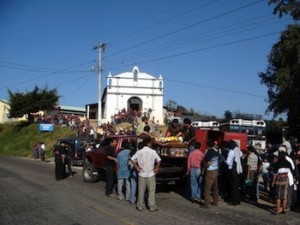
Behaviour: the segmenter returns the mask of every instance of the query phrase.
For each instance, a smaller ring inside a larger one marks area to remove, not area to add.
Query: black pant
[[[72,168],[72,164],[71,159],[67,159],[66,164],[66,165],[68,169],[68,175],[71,176],[73,175]]]
[[[114,181],[114,167],[107,167],[105,168],[106,176],[106,182],[107,180],[106,187],[106,195],[109,195],[113,193]]]
[[[60,180],[64,178],[64,167],[65,167],[63,162],[61,158],[57,157],[55,157],[55,176],[56,180]]]
[[[237,205],[240,204],[241,199],[239,187],[240,185],[240,175],[234,170],[236,169],[233,169],[229,170],[229,176],[230,194],[229,200],[233,205]]]

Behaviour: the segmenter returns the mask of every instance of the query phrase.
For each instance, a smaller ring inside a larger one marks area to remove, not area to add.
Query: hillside
[[[40,132],[37,124],[29,124],[25,122],[19,122],[21,123],[0,124],[0,155],[4,155],[24,157],[32,158],[32,147],[33,143],[41,141],[45,143],[46,149],[46,158],[52,157],[52,152],[53,146],[59,138],[64,137],[72,136],[76,136],[76,130],[71,130],[68,128],[56,126],[55,127],[53,132]],[[156,134],[157,136],[160,132],[164,134],[167,126],[158,126]],[[121,128],[128,128],[132,126],[129,124],[124,123],[117,125],[117,132]]]
[[[57,127],[56,125],[53,132],[43,132],[43,133],[39,131],[38,124],[30,124],[22,122],[23,123],[0,124],[0,155],[5,155],[25,157],[32,157],[32,146],[34,142],[43,141],[46,146],[46,157],[52,157],[52,152],[53,146],[56,142],[58,138],[66,136],[76,136],[76,130],[71,130],[67,128]]]

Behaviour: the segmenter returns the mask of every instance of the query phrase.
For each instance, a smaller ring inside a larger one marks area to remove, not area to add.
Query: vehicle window
[[[129,139],[123,139],[121,145],[121,149],[126,149],[124,148],[133,149],[131,148],[136,147],[136,140],[131,138],[127,138]]]
[[[80,149],[84,149],[87,143],[87,141],[85,140],[78,140],[78,148]]]
[[[104,139],[100,144],[100,147],[104,147],[108,145],[109,143],[108,144],[108,139]]]

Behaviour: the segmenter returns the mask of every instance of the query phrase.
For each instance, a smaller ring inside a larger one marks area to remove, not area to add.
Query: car
[[[72,161],[72,165],[81,166],[83,166],[85,157],[84,158],[85,152],[85,147],[89,144],[96,141],[95,140],[95,139],[77,136],[75,137],[65,137],[58,139],[57,143],[54,146],[60,145],[61,142],[66,142],[70,144],[73,151]]]
[[[153,146],[152,148],[156,150],[159,155],[161,159],[161,163],[159,171],[155,178],[158,183],[172,183],[185,181],[186,177],[187,162],[188,152],[187,145],[183,143],[167,143],[162,146]],[[96,182],[101,176],[99,175],[105,175],[104,171],[105,151],[106,142],[105,140],[101,143],[99,148],[95,148],[85,154],[85,158],[82,172],[83,180],[86,182]],[[115,151],[115,156],[121,151],[123,147],[126,142],[130,142],[130,145],[136,148],[137,144],[137,136],[133,135],[114,135],[109,137],[117,139],[117,145]]]

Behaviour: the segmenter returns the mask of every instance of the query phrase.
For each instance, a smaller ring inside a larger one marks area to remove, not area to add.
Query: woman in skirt
[[[275,214],[285,213],[284,208],[285,210],[287,202],[289,187],[289,180],[288,175],[289,171],[293,171],[292,166],[290,162],[286,160],[286,148],[282,147],[280,147],[278,151],[278,160],[274,165],[274,173],[273,177],[272,186],[276,185],[275,186],[275,193],[276,205],[276,209],[274,213]],[[282,205],[283,207],[280,206]]]

